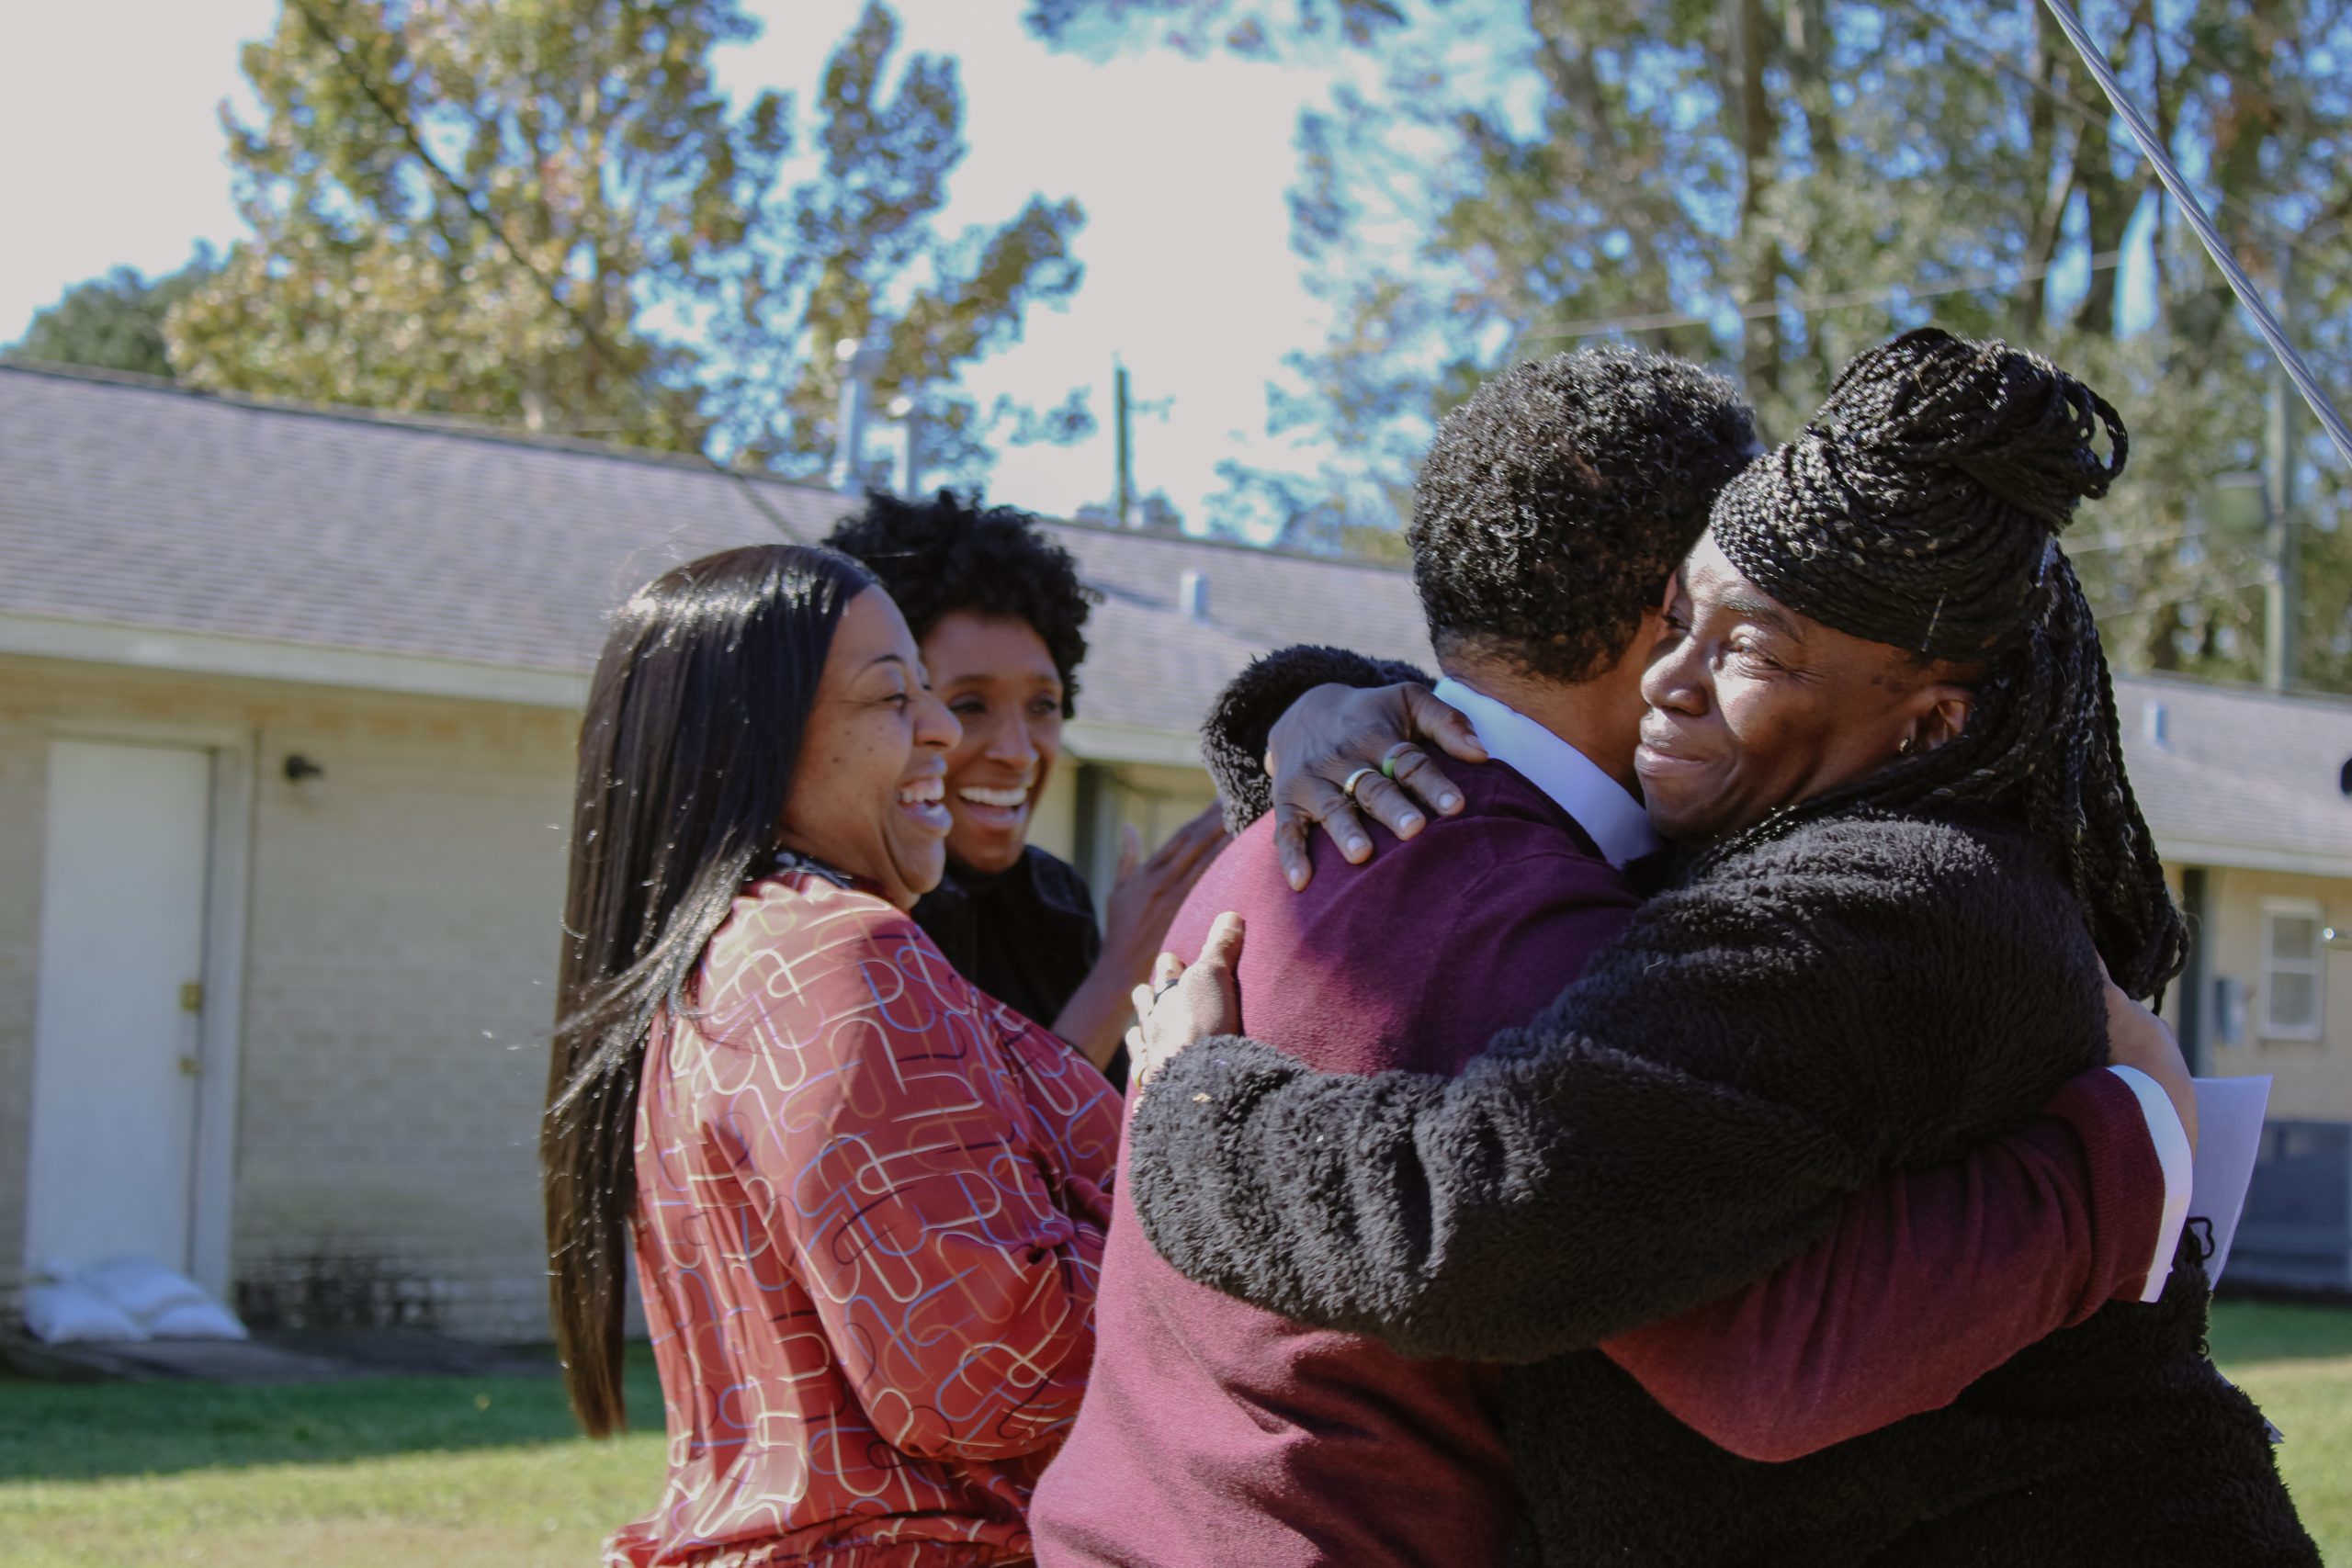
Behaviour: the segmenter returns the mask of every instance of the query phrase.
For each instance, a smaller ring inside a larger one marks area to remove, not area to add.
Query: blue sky
[[[1265,437],[1265,387],[1288,352],[1319,340],[1323,317],[1289,248],[1285,193],[1296,166],[1291,141],[1299,107],[1328,94],[1330,79],[1316,68],[1137,52],[1100,62],[1046,52],[1019,28],[1020,0],[896,0],[907,44],[962,60],[971,154],[951,187],[950,226],[1008,218],[1032,192],[1077,196],[1090,214],[1077,246],[1089,274],[1069,309],[1034,313],[1024,343],[978,367],[969,383],[984,402],[1002,391],[1045,405],[1077,385],[1092,385],[1101,433],[1078,447],[1007,449],[990,485],[998,499],[1063,514],[1111,491],[1110,374],[1114,352],[1130,367],[1138,400],[1170,400],[1165,415],[1139,420],[1135,437],[1139,488],[1162,490],[1196,524],[1222,458],[1285,466],[1286,443]],[[11,6],[0,66],[0,211],[10,218],[0,243],[0,343],[70,286],[122,263],[152,273],[177,267],[199,239],[225,244],[242,231],[231,201],[216,107],[241,93],[237,45],[271,26],[277,0],[77,0]],[[808,97],[825,53],[854,20],[859,0],[747,0],[769,26],[761,41],[719,54],[720,78],[739,98],[769,85]]]

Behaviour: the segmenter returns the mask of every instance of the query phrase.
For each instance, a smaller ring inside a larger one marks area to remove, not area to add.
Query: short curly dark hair
[[[1033,514],[1007,506],[988,507],[944,489],[922,501],[869,492],[863,510],[839,523],[823,542],[859,561],[895,600],[919,642],[947,615],[960,611],[1026,622],[1043,639],[1062,682],[1064,716],[1075,716],[1079,668],[1088,649],[1082,628],[1099,594],[1082,582],[1069,552],[1045,536]]]
[[[1668,577],[1704,530],[1715,494],[1759,452],[1752,412],[1725,379],[1684,361],[1620,347],[1593,347],[1513,366],[1445,418],[1418,477],[1409,538],[1414,576],[1437,651],[1507,660],[1529,674],[1572,682],[1589,679],[1622,656],[1645,609],[1659,604]]]

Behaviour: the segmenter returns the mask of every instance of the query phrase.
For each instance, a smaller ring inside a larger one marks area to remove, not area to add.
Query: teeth
[[[972,803],[1007,809],[1016,808],[1025,804],[1028,793],[1026,789],[991,789],[977,786],[967,786],[958,790],[960,798]]]
[[[935,776],[901,788],[897,798],[903,804],[912,805],[939,803],[944,799],[944,781]]]

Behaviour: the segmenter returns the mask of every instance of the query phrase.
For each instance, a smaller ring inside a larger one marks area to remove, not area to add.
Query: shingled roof
[[[2146,817],[2168,858],[2184,863],[2352,877],[2352,700],[2213,684],[2177,677],[2120,677],[2115,683],[2129,773]]]
[[[401,688],[576,703],[611,606],[666,565],[736,543],[821,536],[849,502],[820,488],[722,473],[695,459],[417,419],[221,396],[104,372],[0,363],[0,649]],[[1194,728],[1218,687],[1253,654],[1294,641],[1326,642],[1427,663],[1430,653],[1408,579],[1395,570],[1221,542],[1055,521],[1047,525],[1106,598],[1094,615],[1076,750],[1108,760],[1182,761],[1195,755]],[[2340,784],[2352,747],[2352,703],[2144,677],[2118,680],[2132,774],[2152,824],[2173,859],[2352,876],[2352,807]],[[1193,620],[1179,604],[1183,573],[1205,580],[1207,615]]]
[[[779,537],[817,540],[851,502],[827,489],[722,472],[696,459],[423,420],[209,394],[148,379],[59,367],[0,363],[0,613],[88,626],[116,626],[566,676],[537,687],[562,701],[593,662],[608,611],[633,588],[669,564],[732,545]],[[1091,729],[1185,736],[1182,756],[1211,695],[1252,653],[1306,638],[1424,660],[1429,652],[1408,579],[1393,570],[1172,536],[1057,522],[1047,524],[1105,597],[1091,622],[1083,718]],[[1205,581],[1206,615],[1195,621],[1178,608],[1185,572]]]

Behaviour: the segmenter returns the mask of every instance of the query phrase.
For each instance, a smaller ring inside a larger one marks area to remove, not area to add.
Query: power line
[[[2111,102],[2167,189],[2171,190],[2216,265],[2220,267],[2290,378],[2348,465],[2352,463],[2352,434],[2214,227],[2163,146],[2094,48],[2074,10],[2062,0],[2042,0],[2045,6],[2063,29]]]
[[[333,59],[431,174],[495,240],[506,255],[536,283],[547,299],[580,331],[583,338],[615,374],[617,385],[646,412],[660,412],[602,329],[567,299],[556,282],[525,254],[472,189],[452,174],[431,150],[409,118],[346,49],[341,36],[326,23],[309,0],[288,0]],[[799,543],[799,536],[758,491],[752,476],[697,449],[695,453],[713,472],[736,481],[743,496],[786,540]]]
[[[1733,315],[1745,321],[1785,315],[1803,316],[1850,305],[1889,304],[1906,299],[1934,298],[2033,282],[2069,264],[2055,261],[2008,274],[1984,274],[1931,288],[1889,288],[1848,290],[1816,297],[1758,302],[1734,309]],[[1908,0],[1883,0],[1891,8],[1904,12],[1988,65],[2088,122],[2105,123],[2108,112],[2055,88],[2016,65],[2000,53]],[[1571,341],[1622,331],[1636,332],[1712,324],[1723,314],[1699,315],[1671,310],[1628,317],[1591,319],[1522,335],[1520,342]],[[2280,243],[2338,281],[2352,281],[2306,243],[2246,201],[2225,191],[2215,191],[2216,197]],[[2094,273],[2119,265],[2123,253],[2110,252],[2093,256],[2087,265]]]
[[[1882,0],[1890,8],[1903,12],[1974,56],[1982,63],[2008,77],[2089,124],[2105,125],[2111,111],[2056,88],[2020,67],[1989,45],[1963,33],[1948,19],[1936,16],[1909,0]],[[2214,198],[2265,232],[2272,242],[2299,254],[2321,272],[2340,282],[2352,281],[2344,271],[2307,244],[2305,237],[2290,231],[2248,201],[2228,191],[2215,188]]]

